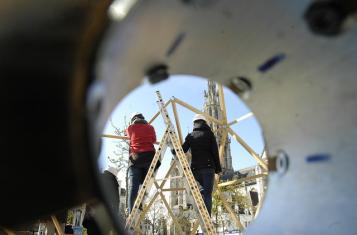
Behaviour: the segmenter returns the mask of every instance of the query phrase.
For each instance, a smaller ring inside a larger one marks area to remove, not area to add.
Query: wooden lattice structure
[[[237,185],[246,181],[262,177],[266,177],[268,169],[267,162],[258,155],[231,127],[231,126],[240,122],[252,116],[252,112],[230,122],[228,122],[227,117],[223,89],[223,85],[218,85],[219,100],[222,114],[222,118],[219,120],[205,113],[185,102],[175,97],[164,103],[159,92],[157,92],[158,98],[159,110],[149,121],[150,125],[161,114],[165,122],[167,128],[164,135],[159,143],[158,149],[149,170],[142,187],[138,194],[134,207],[126,222],[126,227],[134,231],[139,234],[143,233],[139,227],[140,223],[143,219],[156,199],[160,196],[172,219],[179,234],[183,234],[180,224],[177,221],[167,201],[164,196],[163,192],[168,191],[174,191],[187,190],[193,197],[196,207],[196,211],[199,218],[194,224],[191,234],[195,234],[197,229],[201,225],[207,234],[215,234],[212,223],[199,191],[191,188],[197,186],[185,156],[182,150],[181,145],[183,140],[179,117],[177,110],[177,105],[181,105],[194,113],[203,115],[208,120],[217,124],[222,133],[222,138],[219,144],[219,151],[220,161],[223,162],[224,158],[224,147],[229,133],[257,162],[264,172],[253,177],[248,177],[228,182],[220,183],[216,182],[215,186],[218,191],[221,198],[223,198],[224,187],[228,185]],[[168,170],[164,178],[160,183],[155,178],[154,170],[157,162],[163,155],[168,146],[173,147],[177,153],[177,158],[172,161]],[[182,176],[187,180],[189,187],[183,188],[163,188],[170,175],[175,167],[178,167]],[[226,209],[230,217],[234,222],[239,230],[243,232],[244,228],[239,218],[226,201],[222,200],[224,208]],[[156,189],[156,192],[146,205],[145,203],[142,211],[139,210],[139,206],[143,201],[145,193],[150,189],[153,184]],[[176,131],[171,121],[166,109],[171,104],[173,111],[176,127]],[[103,135],[103,137],[118,139],[128,139],[128,137],[111,135]]]

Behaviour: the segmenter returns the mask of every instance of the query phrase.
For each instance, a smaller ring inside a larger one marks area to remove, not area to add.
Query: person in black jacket
[[[193,131],[187,135],[184,142],[182,146],[183,150],[186,153],[190,148],[191,150],[192,159],[191,164],[191,169],[194,176],[199,185],[199,187],[209,214],[211,214],[212,202],[212,194],[214,183],[214,174],[220,174],[222,170],[219,158],[218,148],[215,136],[210,128],[207,123],[204,115],[196,114],[193,120]],[[171,153],[175,154],[174,149]]]

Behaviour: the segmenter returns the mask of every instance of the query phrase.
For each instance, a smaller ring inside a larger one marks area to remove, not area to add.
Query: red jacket
[[[153,145],[156,141],[156,136],[154,128],[150,124],[144,123],[136,123],[129,126],[126,131],[128,136],[130,139],[130,153],[140,153],[144,152],[155,151],[154,145]]]

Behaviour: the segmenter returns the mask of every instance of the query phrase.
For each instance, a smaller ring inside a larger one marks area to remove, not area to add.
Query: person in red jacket
[[[145,120],[144,116],[140,113],[135,113],[131,115],[131,125],[127,128],[126,133],[130,140],[129,157],[128,182],[128,205],[129,213],[131,212],[135,202],[138,192],[139,188],[143,183],[148,170],[155,154],[154,144],[156,141],[156,134],[154,128]],[[159,166],[159,161],[157,166]]]

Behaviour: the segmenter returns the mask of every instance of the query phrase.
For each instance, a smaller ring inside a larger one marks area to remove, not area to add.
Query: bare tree
[[[124,168],[127,168],[129,156],[129,140],[116,140],[115,143],[115,150],[113,151],[113,155],[111,155],[107,156],[108,160],[112,163],[117,167],[118,171],[120,171]],[[111,125],[114,129],[114,133],[119,136],[123,136],[126,135],[126,130],[128,126],[126,123],[126,117],[124,117],[124,123],[125,123],[123,128],[119,128],[115,126],[111,118],[110,121],[109,119]]]
[[[158,233],[163,224],[162,218],[165,218],[165,209],[162,203],[162,201],[156,200],[151,207],[148,213],[147,214],[146,218],[151,221],[152,230],[152,234]]]

